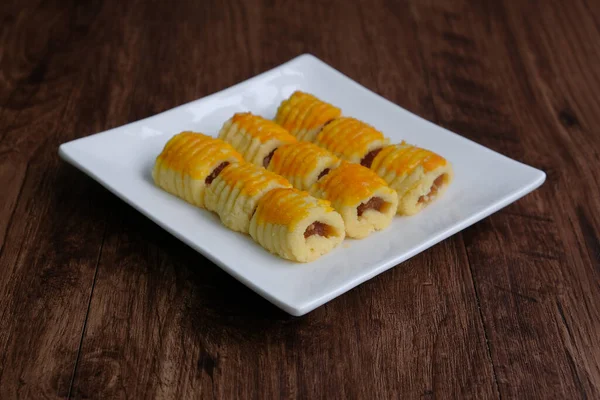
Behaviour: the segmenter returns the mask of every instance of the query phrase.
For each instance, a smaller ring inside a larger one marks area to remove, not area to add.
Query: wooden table
[[[0,398],[270,398],[346,399],[519,398],[600,398],[600,2],[591,0],[506,1],[368,1],[358,2],[195,1],[7,0],[0,7]],[[502,153],[547,171],[547,183],[527,197],[305,316],[298,319],[284,314],[132,209],[82,173],[58,159],[58,144],[137,120],[228,87],[305,52],[312,53],[359,82],[413,112]]]

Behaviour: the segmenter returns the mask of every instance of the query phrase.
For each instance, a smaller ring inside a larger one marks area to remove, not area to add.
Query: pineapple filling
[[[373,197],[365,203],[361,203],[357,208],[357,213],[358,217],[360,217],[368,210],[373,209],[377,211],[381,212],[383,208],[386,203],[382,198],[378,197]]]
[[[304,233],[304,237],[305,239],[311,236],[316,235],[320,236],[329,237],[333,234],[331,226],[321,222],[315,221],[307,227]]]
[[[371,151],[364,156],[360,163],[362,165],[368,168],[370,168],[372,164],[374,159],[377,155],[382,149],[383,148],[379,148]]]
[[[419,203],[425,203],[429,202],[433,200],[437,194],[439,190],[443,185],[446,179],[446,174],[442,174],[434,180],[429,192],[425,195],[419,197],[418,202]]]
[[[205,182],[206,185],[210,185],[212,182],[221,172],[228,164],[229,166],[229,162],[223,162],[215,168],[211,173],[211,174],[206,177]]]
[[[318,175],[317,180],[318,180],[325,176],[326,175],[330,172],[330,168],[326,168]]]
[[[263,167],[266,168],[267,168],[274,154],[277,149],[278,148],[274,148],[263,160]]]

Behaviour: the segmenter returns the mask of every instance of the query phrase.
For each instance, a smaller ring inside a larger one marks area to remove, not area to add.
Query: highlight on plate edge
[[[194,132],[182,132],[170,138],[156,159],[152,174],[155,183],[164,190],[196,206],[216,213],[225,227],[249,236],[258,244],[275,255],[297,262],[310,262],[331,251],[342,243],[345,237],[360,239],[389,226],[396,214],[408,216],[414,215],[443,194],[453,179],[453,167],[445,158],[431,151],[406,143],[390,144],[390,140],[373,127],[355,118],[343,116],[340,109],[307,93],[297,91],[280,104],[274,121],[247,112],[237,113],[224,123],[217,138]]]

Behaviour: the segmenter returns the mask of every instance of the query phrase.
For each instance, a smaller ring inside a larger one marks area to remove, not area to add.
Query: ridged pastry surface
[[[224,225],[233,230],[248,234],[251,217],[257,206],[259,200],[267,193],[276,188],[290,188],[291,184],[286,179],[253,164],[244,162],[237,164],[231,164],[226,167],[206,190],[205,198],[206,208],[217,213]]]
[[[381,148],[389,143],[382,133],[371,126],[354,118],[346,117],[336,119],[324,126],[322,130],[316,135],[315,144],[323,147],[342,159],[355,163],[361,163],[361,161],[370,151]]]
[[[281,146],[275,152],[268,167],[269,170],[281,175],[291,182],[294,187],[301,190],[309,190],[312,185],[319,179],[320,175],[337,167],[341,161],[336,157],[326,150],[308,142],[298,142]]]
[[[431,171],[447,164],[447,160],[441,156],[429,150],[421,148],[402,142],[401,144],[384,147],[373,161],[371,169],[376,170],[383,168],[386,172],[390,171],[399,176],[409,173],[419,165],[423,167],[425,171]]]
[[[344,161],[339,167],[333,170],[313,185],[309,192],[315,196],[330,201],[335,209],[340,213],[344,221],[347,235],[354,238],[364,238],[374,231],[383,229],[389,225],[396,212],[398,199],[396,192],[389,188],[386,182],[369,169],[362,166]]]
[[[273,151],[283,144],[296,142],[298,140],[286,130],[279,125],[272,121],[250,113],[237,113],[225,123],[220,131],[219,138],[233,146],[247,161],[260,166],[267,167],[269,158]]]
[[[153,171],[153,177],[156,184],[167,191],[182,198],[187,201],[200,207],[204,207],[204,194],[206,186],[211,183],[212,175],[216,173],[226,165],[243,161],[241,155],[230,145],[222,141],[200,133],[188,132],[183,132],[176,135],[168,141],[163,150],[156,159]]]
[[[453,170],[451,164],[445,159],[432,151],[420,148],[404,142],[397,145],[388,146],[382,149],[374,159],[371,168],[388,183],[390,187],[398,193],[399,203],[397,213],[405,215],[413,215],[418,212],[426,205],[442,195],[450,183],[453,177]]]
[[[313,189],[321,189],[326,191],[328,200],[334,199],[343,203],[343,205],[355,206],[372,194],[374,190],[387,186],[385,181],[370,170],[357,164],[343,162],[341,166],[322,178]]]
[[[300,262],[309,262],[328,252],[341,243],[345,235],[344,223],[341,217],[331,206],[327,201],[316,199],[305,192],[296,189],[280,188],[269,191],[258,201],[258,205],[250,223],[250,235],[258,243],[271,252],[287,259]],[[320,229],[313,229],[317,224]]]
[[[286,129],[299,140],[312,142],[317,134],[325,124],[341,116],[341,110],[334,106],[323,101],[311,94],[299,91],[296,91],[287,99],[281,103],[276,114],[275,121]]]

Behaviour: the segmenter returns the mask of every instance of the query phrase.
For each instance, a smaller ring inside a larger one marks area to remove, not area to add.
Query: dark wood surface
[[[0,398],[256,398],[395,398],[600,398],[600,131],[600,2],[590,0],[474,1],[470,0],[326,2],[228,1],[4,0],[0,6]],[[296,319],[275,308],[56,156],[58,144],[142,118],[222,89],[306,52],[314,54],[360,83],[413,112],[502,153],[547,171],[547,182],[536,192],[305,316]]]

